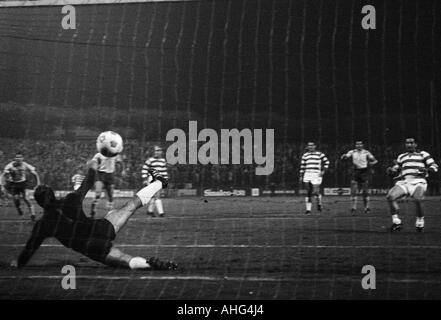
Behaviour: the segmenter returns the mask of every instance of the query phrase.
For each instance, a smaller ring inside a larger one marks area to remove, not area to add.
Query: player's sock
[[[399,214],[393,214],[392,217],[392,222],[395,224],[401,224],[401,220],[398,215]]]
[[[351,199],[352,205],[352,209],[355,210],[356,210],[357,204],[357,196],[352,196]]]
[[[312,202],[311,202],[309,197],[306,197],[305,200],[306,207],[306,211],[311,211],[312,207]]]
[[[322,206],[322,195],[319,193],[317,196],[318,205],[321,206]]]
[[[370,199],[369,196],[365,196],[363,199],[365,209],[369,209],[369,203]]]
[[[162,182],[158,181],[155,181],[143,188],[135,194],[139,197],[143,206],[147,205],[151,199],[158,191],[162,189]]]
[[[415,224],[417,228],[424,228],[424,217],[417,217],[416,220],[416,224]]]
[[[164,215],[164,211],[162,201],[161,199],[156,199],[155,202],[156,207],[159,215]]]
[[[148,264],[146,259],[141,257],[134,257],[129,261],[129,265],[130,269],[146,269],[150,268],[150,265]]]
[[[14,204],[19,214],[19,215],[23,215],[23,213],[20,207],[20,200],[18,199],[14,199]]]

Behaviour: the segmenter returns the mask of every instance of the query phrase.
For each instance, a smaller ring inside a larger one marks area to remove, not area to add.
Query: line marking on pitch
[[[116,248],[120,247],[139,248],[211,248],[282,248],[286,248],[327,249],[441,249],[441,246],[435,245],[412,245],[408,246],[404,245],[391,246],[375,245],[260,245],[236,244],[238,245],[230,244],[219,245],[211,244],[190,244],[186,245],[182,244],[115,244]],[[40,247],[57,248],[65,248],[65,246],[58,244],[44,244]],[[0,244],[0,247],[23,247],[25,244]]]
[[[310,279],[298,278],[259,277],[245,277],[223,276],[200,276],[196,275],[192,276],[156,276],[152,275],[142,276],[108,276],[86,275],[76,275],[76,279],[95,280],[144,280],[187,280],[211,281],[216,282],[220,281],[259,282],[339,282],[344,281],[348,282],[359,281],[358,277],[351,278],[347,277]],[[65,276],[59,275],[38,275],[22,276],[9,275],[5,276],[0,276],[0,280],[8,280],[27,279],[31,280],[40,279],[61,279]],[[416,283],[437,284],[441,283],[441,280],[407,279],[402,279],[387,278],[383,279],[377,279],[377,282],[408,283]]]
[[[294,216],[267,216],[249,215],[241,217],[211,217],[189,216],[181,217],[177,216],[173,217],[155,218],[133,218],[128,221],[131,222],[147,222],[173,220],[190,220],[188,221],[197,220],[216,221],[223,220],[227,221],[234,220],[298,220],[311,220],[315,218],[319,218],[323,220],[331,220],[338,219],[340,220],[345,218],[358,220],[365,219],[379,219],[383,220],[384,218],[380,216],[350,216],[344,215],[340,216],[336,215],[331,217],[326,217],[320,214],[307,216],[298,214]],[[0,219],[0,224],[5,223],[23,223],[32,224],[34,223],[30,220],[7,219],[3,220]]]

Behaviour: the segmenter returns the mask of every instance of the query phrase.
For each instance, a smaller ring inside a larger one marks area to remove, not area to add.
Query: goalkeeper
[[[173,270],[178,267],[172,262],[163,262],[155,258],[146,259],[141,257],[134,257],[121,251],[113,246],[112,242],[118,233],[137,209],[147,204],[155,193],[167,185],[167,180],[154,171],[150,171],[155,181],[142,189],[120,209],[112,210],[102,219],[92,219],[87,217],[82,208],[82,203],[87,193],[94,184],[97,166],[97,162],[92,160],[88,164],[89,169],[86,177],[79,188],[62,199],[56,199],[53,191],[50,187],[42,185],[38,186],[33,197],[44,210],[42,218],[36,222],[31,235],[17,261],[10,263],[14,267],[23,267],[46,238],[53,237],[60,241],[64,246],[72,249],[94,260],[113,267],[136,269]]]

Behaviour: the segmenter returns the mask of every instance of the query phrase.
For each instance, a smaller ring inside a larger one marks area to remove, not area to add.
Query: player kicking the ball
[[[315,196],[317,200],[317,209],[319,212],[322,211],[322,196],[320,192],[320,188],[325,170],[327,170],[329,166],[329,161],[325,155],[321,152],[316,150],[316,145],[312,142],[308,142],[307,147],[307,152],[303,154],[301,161],[300,174],[300,182],[307,186],[307,197],[305,198],[306,206],[306,214],[310,214],[312,207],[312,196]]]
[[[427,183],[426,179],[428,171],[437,172],[438,166],[428,152],[417,150],[417,144],[414,138],[409,138],[405,140],[405,145],[407,152],[399,155],[394,166],[387,169],[388,173],[399,174],[395,179],[399,179],[389,191],[387,196],[393,223],[391,227],[391,231],[396,231],[402,229],[402,222],[399,216],[399,211],[398,200],[406,196],[412,197],[416,205],[416,227],[417,231],[423,231],[424,225],[424,215],[422,201],[423,203],[424,194],[427,188]]]
[[[89,169],[85,179],[79,188],[62,199],[56,199],[53,190],[47,186],[37,186],[34,196],[38,204],[45,209],[41,219],[36,222],[31,235],[17,261],[13,261],[11,265],[17,267],[23,267],[46,238],[54,237],[66,247],[70,248],[94,260],[113,267],[136,269],[173,270],[178,267],[172,262],[162,262],[154,258],[147,260],[141,257],[134,257],[121,251],[113,246],[112,242],[118,233],[137,209],[147,204],[155,193],[167,186],[168,181],[156,172],[151,171],[154,181],[142,189],[120,209],[112,210],[102,219],[92,219],[87,217],[82,208],[84,197],[93,185],[98,166],[97,162],[92,160],[88,163]]]
[[[97,176],[95,184],[95,198],[91,205],[91,216],[94,217],[95,215],[95,210],[98,204],[102,194],[103,188],[106,190],[108,199],[107,208],[109,210],[113,209],[113,198],[115,174],[118,170],[120,173],[123,169],[121,156],[119,154],[115,156],[111,157],[107,157],[100,153],[96,153],[93,159],[95,161],[98,163]],[[120,168],[117,170],[117,166]]]

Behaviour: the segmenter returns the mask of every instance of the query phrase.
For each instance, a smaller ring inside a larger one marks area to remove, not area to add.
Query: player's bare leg
[[[112,185],[105,184],[107,185],[104,186],[108,197],[107,209],[112,210],[113,208],[113,199],[114,187],[113,183]]]
[[[158,212],[159,216],[160,217],[164,217],[165,215],[161,198],[160,197],[160,192],[158,192],[154,199],[156,208]]]
[[[23,215],[23,211],[21,210],[20,203],[20,195],[18,194],[14,194],[13,199],[14,206],[15,206],[19,215],[21,216]]]
[[[7,200],[6,195],[7,197],[6,192],[6,191],[2,185],[0,185],[0,206],[5,206],[7,205],[6,198]]]
[[[398,200],[405,196],[407,194],[406,193],[402,188],[398,186],[394,186],[394,187],[390,189],[386,197],[387,200],[389,205],[390,211],[392,218],[393,226],[392,224],[391,231],[401,230],[402,226],[402,222],[400,218],[399,217],[399,209]]]
[[[96,181],[95,186],[95,198],[92,203],[91,208],[91,216],[94,217],[96,212],[95,211],[97,204],[98,204],[101,197],[103,187],[103,183],[100,181]]]
[[[354,215],[356,214],[357,203],[357,199],[358,183],[354,180],[352,180],[351,183],[351,214]]]
[[[35,212],[33,207],[29,200],[27,199],[25,191],[24,193],[23,191],[22,196],[23,200],[27,206],[30,214],[31,216],[31,220],[35,221]]]
[[[11,201],[12,198],[13,200],[13,196],[10,194],[6,188],[3,188],[3,192],[2,196],[3,200],[3,206],[8,206]]]
[[[413,197],[416,207],[416,221],[415,226],[417,231],[422,232],[424,228],[425,223],[424,222],[424,212],[423,208],[424,192],[424,188],[421,186],[417,186],[414,192]]]
[[[155,211],[154,213],[155,207],[155,200],[153,197],[149,202],[147,206],[147,215],[153,217],[155,216]]]
[[[317,209],[320,213],[322,210],[322,196],[320,192],[320,185],[312,185],[313,190],[312,191],[312,192],[315,197],[317,201]]]
[[[306,210],[305,214],[310,214],[312,209],[312,193],[313,189],[312,184],[308,182],[307,185],[308,185],[307,196],[305,199]]]
[[[371,212],[370,211],[370,203],[369,205],[370,200],[368,190],[368,182],[363,182],[361,186],[363,199],[364,208],[364,212],[367,213]]]

